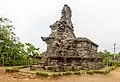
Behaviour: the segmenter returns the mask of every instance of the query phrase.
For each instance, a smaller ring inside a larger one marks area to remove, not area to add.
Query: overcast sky
[[[114,43],[118,44],[116,46],[116,51],[120,52],[120,32],[119,34],[120,28],[120,0],[0,0],[0,16],[9,18],[12,22],[15,28],[15,32],[22,42],[29,42],[40,48],[42,52],[45,51],[46,47],[46,44],[41,40],[41,36],[47,36],[50,34],[50,30],[49,26],[55,22],[56,21],[60,19],[62,9],[64,4],[68,4],[71,8],[72,12],[72,21],[74,26],[75,34],[78,37],[86,37],[93,41],[99,45],[99,50],[110,49],[110,51],[112,51],[113,45]]]

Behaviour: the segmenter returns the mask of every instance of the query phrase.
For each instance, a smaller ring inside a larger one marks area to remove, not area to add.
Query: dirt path
[[[5,68],[1,67],[0,68],[0,76],[3,75],[5,75]]]
[[[0,82],[120,82],[120,67],[115,69],[114,71],[110,72],[110,74],[108,75],[92,75],[78,76],[73,75],[71,76],[65,76],[55,80],[51,79],[53,80],[43,79],[15,79],[11,78],[6,74],[4,74],[4,68],[0,67]]]

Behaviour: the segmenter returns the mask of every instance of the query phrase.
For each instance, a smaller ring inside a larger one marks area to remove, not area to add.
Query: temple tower
[[[69,6],[65,4],[63,8],[61,13],[61,17],[60,20],[55,22],[54,24],[50,25],[51,31],[51,35],[50,33],[49,37],[41,37],[42,40],[47,44],[47,48],[46,52],[45,52],[38,57],[39,61],[37,66],[32,66],[31,69],[43,70],[60,71],[66,71],[79,70],[83,69],[81,70],[88,69],[86,70],[95,69],[99,69],[103,68],[102,60],[100,56],[97,52],[98,45],[90,40],[84,37],[75,37],[74,30],[74,28],[71,20],[72,14],[72,12]]]

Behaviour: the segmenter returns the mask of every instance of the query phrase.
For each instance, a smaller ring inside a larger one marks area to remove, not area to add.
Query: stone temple
[[[75,37],[74,30],[74,28],[71,20],[72,14],[72,12],[69,6],[65,4],[63,8],[61,13],[61,17],[60,20],[55,22],[54,24],[50,25],[51,31],[51,35],[50,33],[49,37],[41,37],[42,40],[47,44],[47,48],[46,52],[42,53],[38,58],[37,56],[38,60],[39,58],[38,65],[34,66],[31,66],[31,69],[42,70],[60,71],[69,71],[82,70],[99,69],[103,68],[102,60],[100,56],[97,52],[98,45],[93,42],[90,40],[84,37]]]

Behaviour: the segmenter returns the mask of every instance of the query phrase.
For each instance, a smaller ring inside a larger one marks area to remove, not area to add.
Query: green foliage
[[[46,72],[48,71],[44,72],[40,71],[41,72],[36,72],[36,75],[40,77],[56,77],[63,76],[74,75],[78,75],[87,74],[91,75],[96,74],[106,74],[104,75],[108,74],[108,73],[116,68],[116,66],[109,66],[111,67],[106,67],[102,69],[98,70],[86,70],[74,71],[60,72]]]
[[[25,66],[17,66],[11,68],[13,69],[21,69],[29,67],[27,65]]]
[[[116,68],[116,66],[109,66],[111,67],[106,67],[102,69],[98,70],[89,70],[84,73],[89,74],[91,74],[89,75],[94,74],[108,74],[108,73]]]
[[[88,71],[86,71],[86,74],[90,74],[90,75],[94,74],[94,71],[92,70]]]
[[[106,74],[115,69],[117,67],[115,66],[109,66],[111,67],[106,67],[98,71],[103,72],[105,73],[103,74]]]
[[[63,72],[62,75],[64,76],[69,75],[73,75],[73,72],[69,71],[67,72]]]
[[[120,67],[120,62],[118,61],[113,61],[109,63],[113,66],[115,66]]]
[[[63,76],[62,75],[61,73],[53,73],[52,76],[52,77],[56,78],[55,77]]]
[[[8,68],[6,69],[6,73],[10,73],[19,72],[19,69],[15,68],[10,68],[12,69]]]
[[[30,66],[31,64],[35,64],[37,61],[35,57],[40,55],[40,53],[39,48],[37,48],[31,44],[29,43],[25,43],[25,48],[26,46],[25,50],[28,56],[29,59],[30,57],[30,63],[29,61]]]
[[[104,52],[100,52],[101,58],[102,56],[103,64],[109,66],[110,66],[110,62],[114,59],[113,58],[114,55],[109,52],[105,50]]]
[[[14,66],[12,67],[8,67],[5,69],[6,73],[10,73],[19,72],[19,69],[27,68],[29,66]]]
[[[102,56],[103,64],[107,66],[116,66],[120,67],[120,53],[116,54],[115,53],[116,57],[114,60],[114,54],[111,53],[105,50],[104,52],[100,52],[101,56]]]
[[[41,53],[39,53],[39,48],[34,47],[33,45],[29,43],[25,43],[25,44],[20,42],[18,37],[16,37],[15,33],[13,31],[14,28],[13,27],[11,24],[11,21],[9,19],[5,18],[2,18],[1,16],[0,21],[0,65],[11,66],[15,65],[13,66],[25,65],[37,63],[36,62],[35,56],[37,56]],[[30,54],[32,57],[30,61],[29,60]]]
[[[81,75],[83,73],[79,71],[78,71],[73,73],[76,75]]]
[[[40,72],[36,72],[36,75],[40,77],[48,77],[50,75],[48,73]]]

